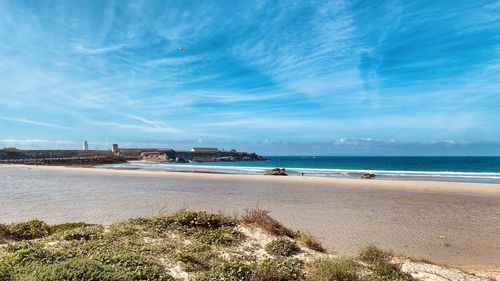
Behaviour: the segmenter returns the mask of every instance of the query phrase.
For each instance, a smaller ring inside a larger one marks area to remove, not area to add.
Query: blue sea
[[[272,168],[278,167],[286,169],[286,173],[290,175],[353,178],[358,178],[366,172],[374,173],[378,179],[394,179],[448,181],[480,182],[489,183],[500,183],[500,157],[348,157],[326,156],[273,156],[264,161],[232,162],[213,162],[180,164],[160,163],[130,163],[115,165],[113,167],[136,168],[147,170],[158,170],[173,171],[219,173],[246,174],[263,174]]]

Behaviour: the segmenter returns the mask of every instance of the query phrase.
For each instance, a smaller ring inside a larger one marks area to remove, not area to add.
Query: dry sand
[[[417,258],[425,258],[436,262],[476,271],[500,271],[500,184],[490,184],[411,181],[369,180],[301,177],[277,177],[246,175],[231,175],[96,169],[92,168],[39,167],[25,166],[0,166],[0,222],[8,222],[37,217],[52,223],[68,221],[82,221],[108,223],[135,216],[174,211],[183,207],[216,211],[220,210],[230,214],[241,214],[245,209],[258,207],[270,210],[272,215],[289,226],[309,231],[320,239],[329,249],[341,254],[353,254],[357,249],[370,243],[391,249],[400,254]]]

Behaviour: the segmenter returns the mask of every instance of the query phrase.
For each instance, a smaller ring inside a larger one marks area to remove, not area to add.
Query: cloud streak
[[[359,140],[364,138],[422,142],[453,140],[464,143],[484,143],[500,138],[498,107],[500,103],[500,36],[500,7],[496,1],[485,0],[453,3],[429,1],[405,1],[393,0],[382,3],[341,0],[328,1],[232,2],[201,2],[194,5],[188,2],[147,0],[133,3],[88,1],[81,5],[63,1],[52,5],[40,2],[4,1],[0,3],[0,77],[0,139],[67,139],[79,144],[83,139],[106,140],[149,140],[168,137],[172,141],[191,139],[217,139],[222,143],[231,141],[259,143],[261,139],[280,139],[290,142],[323,142],[340,139]]]

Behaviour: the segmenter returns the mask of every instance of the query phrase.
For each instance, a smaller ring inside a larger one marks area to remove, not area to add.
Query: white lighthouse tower
[[[84,141],[83,148],[84,151],[87,151],[88,149],[88,142],[86,141]]]

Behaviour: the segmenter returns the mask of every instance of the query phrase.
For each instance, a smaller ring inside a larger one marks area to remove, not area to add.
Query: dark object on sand
[[[265,175],[282,176],[287,176],[287,174],[285,172],[285,168],[275,168],[273,169],[265,174]]]
[[[362,175],[361,178],[364,179],[373,179],[377,176],[373,173],[366,173]]]

